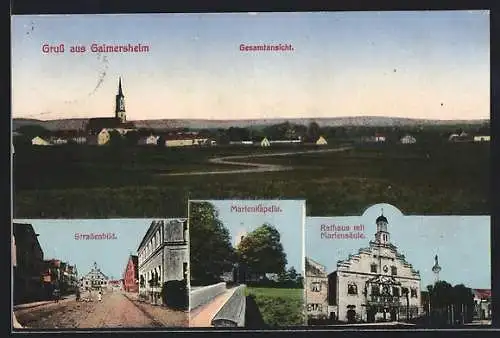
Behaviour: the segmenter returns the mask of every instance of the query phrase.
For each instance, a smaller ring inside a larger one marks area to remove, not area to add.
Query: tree
[[[30,139],[30,140],[35,137],[39,136],[42,137],[47,136],[51,133],[50,132],[49,130],[40,125],[32,124],[34,125],[24,125],[17,128],[16,132],[17,132]]]
[[[471,321],[473,316],[474,302],[474,296],[470,288],[465,287],[462,283],[454,286],[452,290],[453,301],[453,305],[455,314],[455,318],[459,319],[462,324]]]
[[[243,238],[243,239],[239,244],[237,250],[239,261],[243,263],[253,272],[261,274],[268,273],[275,273],[280,274],[284,272],[287,262],[286,255],[283,250],[283,247],[280,241],[280,234],[271,224],[264,224]]]
[[[307,137],[309,141],[314,142],[321,136],[321,129],[319,125],[314,121],[310,123],[307,130]]]
[[[124,138],[124,142],[126,145],[133,146],[138,145],[138,144],[140,137],[140,133],[137,131],[129,131],[123,136]]]
[[[221,276],[225,272],[230,271],[235,261],[235,253],[230,241],[230,236],[229,232],[224,226],[214,205],[208,202],[193,202],[190,206],[189,219],[190,217],[190,256],[191,266],[190,270],[191,276],[191,280],[206,284],[219,281]]]

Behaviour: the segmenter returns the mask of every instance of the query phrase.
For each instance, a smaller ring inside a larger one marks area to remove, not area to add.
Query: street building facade
[[[139,290],[138,264],[138,256],[134,255],[130,255],[124,272],[123,283],[123,290],[127,292],[132,292],[137,293]]]
[[[31,224],[13,223],[13,233],[16,253],[15,254],[14,279],[14,304],[37,300],[41,299],[44,295],[43,282],[41,277],[41,273],[43,269],[43,261],[44,255],[38,239],[38,235]]]
[[[188,245],[188,229],[187,220],[183,219],[167,219],[161,220],[153,221],[140,244],[138,249],[139,293],[141,298],[154,304],[163,304],[162,291],[163,284],[173,281],[183,282],[187,285],[188,277],[189,248]]]

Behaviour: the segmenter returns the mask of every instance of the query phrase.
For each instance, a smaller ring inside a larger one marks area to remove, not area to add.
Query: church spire
[[[126,121],[126,117],[125,106],[124,97],[123,93],[122,86],[121,76],[119,77],[118,92],[116,96],[115,111],[115,118],[119,119],[120,123],[125,123]]]
[[[121,81],[121,77],[120,75],[119,80],[118,95],[121,96],[123,96],[122,87]]]

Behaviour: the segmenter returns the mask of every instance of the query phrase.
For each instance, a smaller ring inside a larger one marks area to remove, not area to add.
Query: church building
[[[121,77],[120,76],[118,86],[118,92],[115,97],[115,117],[105,117],[93,118],[89,119],[88,123],[86,127],[87,133],[94,136],[98,135],[103,129],[110,130],[116,130],[123,134],[123,130],[134,129],[134,125],[127,122],[126,118],[125,101],[125,97],[123,93]]]
[[[328,275],[328,317],[339,321],[352,323],[359,322],[396,321],[415,318],[422,313],[420,286],[421,279],[419,271],[415,270],[411,264],[407,262],[404,255],[398,252],[397,247],[391,243],[388,228],[388,220],[383,214],[376,219],[376,232],[373,240],[369,242],[369,246],[361,249],[355,254],[350,255],[346,260],[337,261],[337,270]]]

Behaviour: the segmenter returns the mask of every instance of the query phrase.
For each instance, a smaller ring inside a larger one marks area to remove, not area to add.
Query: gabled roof
[[[480,299],[486,299],[491,298],[491,289],[472,289],[472,291],[474,294],[474,296]]]

